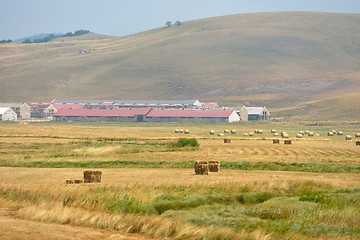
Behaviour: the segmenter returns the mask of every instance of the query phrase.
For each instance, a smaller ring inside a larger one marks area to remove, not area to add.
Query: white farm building
[[[16,121],[17,119],[17,113],[14,111],[9,107],[0,107],[0,121]]]

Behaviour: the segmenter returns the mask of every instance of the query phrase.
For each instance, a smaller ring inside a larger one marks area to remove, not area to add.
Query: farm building
[[[148,122],[224,122],[228,123],[241,121],[238,115],[234,110],[190,110],[192,109],[178,110],[174,109],[170,110],[152,109],[146,116],[145,121]]]
[[[62,103],[64,104],[56,103],[52,103],[46,108],[45,108],[44,112],[44,116],[47,117],[52,117],[58,110],[63,109],[78,109],[83,108],[85,104],[81,103]]]
[[[150,108],[145,108],[123,109],[86,109],[78,108],[76,109],[65,108],[57,110],[53,117],[53,121],[72,121],[95,122],[101,121],[120,122],[143,122],[146,114],[152,109]]]
[[[113,100],[68,100],[56,99],[52,101],[52,104],[84,104],[84,108],[94,108],[105,109],[128,108],[146,108],[150,107],[155,108],[196,108],[201,107],[201,103],[197,100],[125,100],[121,99]]]
[[[14,111],[9,107],[0,107],[0,121],[16,121],[17,119],[17,115],[15,111]]]
[[[42,118],[46,117],[44,112],[45,110],[49,105],[49,103],[30,103],[29,105],[31,110],[31,114],[30,112],[31,118]]]
[[[28,119],[30,118],[30,114],[31,110],[29,105],[25,103],[0,103],[0,107],[9,107],[17,114],[17,118],[20,119]]]
[[[240,117],[241,121],[252,121],[265,120],[269,120],[270,118],[270,113],[267,109],[266,107],[249,107],[243,106],[240,111]]]

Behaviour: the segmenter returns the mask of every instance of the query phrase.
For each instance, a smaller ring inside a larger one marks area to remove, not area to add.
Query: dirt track
[[[105,229],[95,229],[83,227],[77,227],[68,225],[52,224],[19,219],[13,218],[7,208],[0,208],[0,235],[2,240],[17,240],[21,239],[32,240],[95,240],[99,239],[120,240],[126,239],[137,240],[149,239],[142,236],[132,234],[122,233],[115,231]]]

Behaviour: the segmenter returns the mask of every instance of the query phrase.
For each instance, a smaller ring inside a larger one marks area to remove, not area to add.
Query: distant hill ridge
[[[13,44],[0,44],[0,101],[48,101],[55,98],[92,99],[199,99],[203,101],[216,101],[223,105],[252,105],[267,106],[275,117],[306,119],[347,119],[360,118],[360,105],[356,103],[360,95],[360,14],[347,14],[304,12],[277,12],[230,15],[184,22],[179,26],[163,27],[125,37],[117,37],[103,36],[91,33],[79,37],[57,38],[48,43],[27,45]],[[79,54],[79,49],[85,49],[84,54]]]

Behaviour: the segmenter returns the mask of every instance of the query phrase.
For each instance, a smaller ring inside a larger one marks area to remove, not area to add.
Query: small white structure
[[[270,118],[270,113],[267,109],[266,107],[246,107],[245,105],[241,108],[240,113],[240,117],[241,121],[250,121],[269,120]]]
[[[15,111],[14,111],[9,107],[0,107],[0,121],[16,121],[17,119],[17,115]]]

